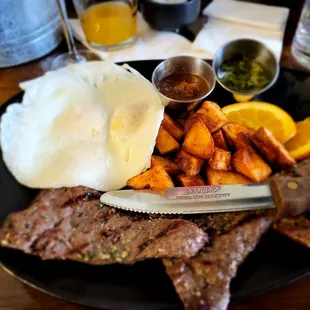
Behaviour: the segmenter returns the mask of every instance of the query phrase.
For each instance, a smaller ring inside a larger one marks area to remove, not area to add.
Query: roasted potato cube
[[[204,101],[201,106],[203,108],[215,110],[221,110],[220,106],[216,103],[211,101]]]
[[[214,144],[213,139],[208,129],[204,123],[200,120],[196,120],[196,121],[191,127],[186,134],[185,139],[182,146],[185,151],[191,154],[200,158],[207,159],[213,158],[212,157],[214,149]]]
[[[194,101],[196,102],[192,102],[187,105],[187,111],[191,112],[193,111],[199,106],[200,102],[201,101]]]
[[[211,160],[209,160],[209,164],[212,169],[219,170],[228,171],[232,170],[231,159],[231,153],[229,152],[216,147],[215,146],[213,156]]]
[[[210,127],[206,124],[211,133],[216,131],[220,129],[222,126],[228,122],[228,120],[226,116],[222,111],[220,107],[215,103],[210,101],[205,101],[197,112],[203,114],[207,116],[212,120],[215,125],[211,127],[212,123],[210,123]]]
[[[166,113],[164,113],[164,117],[162,121],[161,125],[172,137],[178,141],[179,141],[182,139],[183,135],[183,126],[179,123],[173,119]]]
[[[224,137],[222,130],[221,129],[217,131],[213,133],[212,132],[212,136],[214,141],[214,145],[219,148],[228,151],[228,146]]]
[[[178,142],[161,126],[160,126],[158,134],[156,140],[156,147],[161,154],[163,155],[176,151],[180,148],[180,146]]]
[[[232,164],[236,171],[244,175],[250,179],[254,182],[261,182],[267,179],[271,175],[272,171],[270,167],[251,147],[248,146],[238,150],[233,156]]]
[[[251,180],[240,174],[236,172],[229,172],[225,171],[215,170],[209,167],[207,167],[206,172],[207,185],[215,185],[236,184],[248,184],[253,183]]]
[[[184,132],[185,136],[194,123],[198,120],[200,120],[206,125],[210,132],[211,132],[210,128],[214,128],[217,126],[215,122],[207,116],[203,114],[197,112],[193,114],[186,120],[184,127]]]
[[[185,187],[198,186],[202,186],[204,185],[204,181],[202,177],[200,175],[192,176],[186,176],[184,173],[177,176],[177,181],[179,181],[181,185]]]
[[[175,175],[181,173],[181,171],[182,171],[174,161],[170,159],[164,157],[153,155],[152,156],[152,165],[153,167],[153,163],[160,164],[166,171],[169,175]]]
[[[134,189],[145,189],[147,188],[157,190],[163,190],[169,188],[174,187],[174,184],[172,180],[168,174],[163,167],[159,164],[157,164],[141,174],[133,177],[128,180],[127,183],[128,186]]]
[[[296,162],[285,148],[274,136],[269,130],[261,126],[258,130],[253,133],[250,137],[251,140],[261,153],[265,156],[266,160],[270,163],[275,167],[279,169],[285,169],[293,166]]]
[[[247,146],[251,146],[251,142],[250,142],[249,138],[255,131],[249,127],[246,126],[238,123],[232,122],[230,122],[225,124],[222,128],[223,133],[225,137],[231,146],[232,146],[237,150]]]
[[[201,170],[204,163],[204,160],[196,157],[188,153],[182,149],[181,149],[179,153],[177,155],[175,160],[177,164],[184,173],[188,176],[194,176],[199,174]]]

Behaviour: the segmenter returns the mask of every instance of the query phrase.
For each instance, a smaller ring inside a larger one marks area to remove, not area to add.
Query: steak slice
[[[230,298],[230,281],[236,275],[238,266],[242,263],[249,253],[253,251],[261,237],[270,227],[274,219],[274,215],[266,213],[265,215],[250,219],[222,235],[215,237],[211,246],[206,246],[197,256],[186,259],[163,259],[166,270],[172,281],[176,290],[184,304],[185,309],[194,309],[223,310],[227,308]]]
[[[310,215],[308,214],[306,215],[302,215],[295,217],[293,217],[285,218],[279,221],[274,227],[275,230],[302,244],[310,248]]]
[[[194,256],[207,242],[207,234],[192,222],[186,220],[155,217],[127,212],[120,212],[112,208],[105,206],[98,201],[101,193],[84,187],[75,187],[41,191],[28,209],[9,215],[0,231],[0,242],[2,246],[14,248],[39,256],[43,259],[69,259],[102,265],[117,262],[128,264],[148,258],[179,257],[184,257],[188,258]]]
[[[277,231],[298,242],[310,248],[310,212],[305,214],[294,217],[289,217],[281,219],[278,223],[275,224],[273,228]],[[304,160],[294,167],[290,173],[290,175],[301,177],[310,177],[310,158]]]

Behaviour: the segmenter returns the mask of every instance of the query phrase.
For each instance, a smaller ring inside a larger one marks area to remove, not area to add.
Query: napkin
[[[251,38],[262,42],[268,46],[280,60],[282,49],[285,27],[289,12],[288,8],[277,7],[265,5],[228,0],[214,0],[202,13],[208,17],[207,22],[197,36],[192,47],[193,51],[208,52],[213,57],[216,52],[222,45],[231,40],[242,38]]]
[[[118,51],[106,52],[101,51],[90,46],[86,40],[82,28],[78,19],[70,19],[71,28],[76,39],[82,42],[83,45],[89,49],[95,52],[104,59],[116,62],[150,59],[163,59],[179,55],[190,55],[206,59],[209,59],[211,55],[205,50],[199,51],[192,50],[192,43],[181,35],[173,32],[153,30],[144,20],[141,14],[138,12],[137,23],[137,36],[138,38],[136,43],[130,47]]]

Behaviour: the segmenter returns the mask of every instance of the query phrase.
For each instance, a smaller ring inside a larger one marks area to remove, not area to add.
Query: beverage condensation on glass
[[[310,70],[310,0],[305,0],[305,3],[301,15],[297,28],[293,41],[292,48],[292,54],[298,63]]]
[[[81,23],[82,28],[88,43],[94,47],[106,51],[119,49],[125,47],[127,47],[135,42],[137,25],[137,0],[87,0],[73,0],[77,12]]]

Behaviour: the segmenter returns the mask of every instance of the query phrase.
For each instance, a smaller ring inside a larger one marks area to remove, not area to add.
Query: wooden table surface
[[[70,304],[49,296],[25,285],[21,283],[10,275],[0,269],[0,310],[80,310],[86,308]],[[306,310],[310,309],[310,276],[291,284],[268,293],[245,301],[241,303],[229,305],[229,310],[293,310]],[[56,50],[41,59],[20,66],[3,69],[0,69],[0,105],[7,101],[11,97],[20,91],[18,84],[22,81],[42,75],[49,67],[51,62],[57,55],[65,50],[65,46],[63,42]],[[301,70],[305,70],[293,60],[290,51],[292,37],[295,31],[303,1],[293,0],[283,1],[292,4],[284,40],[284,46],[281,61],[281,66]],[[265,2],[263,1],[254,1],[257,2]]]

